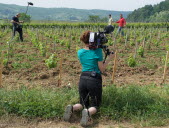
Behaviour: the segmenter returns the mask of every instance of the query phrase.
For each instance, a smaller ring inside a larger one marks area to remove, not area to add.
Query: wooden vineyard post
[[[138,46],[138,42],[136,41],[135,51],[134,58],[135,59],[136,58]]]
[[[116,35],[114,38],[113,48],[115,49],[116,41]]]
[[[0,89],[2,86],[2,77],[3,65],[3,52],[1,53],[0,64]]]
[[[115,73],[116,71],[117,59],[117,51],[115,52],[114,63],[112,76],[112,84],[114,84]]]
[[[143,49],[145,49],[145,45],[146,39],[144,36],[143,43]]]
[[[152,38],[152,29],[150,33],[150,37],[149,41],[151,42]]]
[[[134,27],[134,42],[136,42],[135,45],[135,52],[134,57],[135,59],[137,54],[138,42],[136,40],[136,29]]]
[[[162,83],[165,83],[166,77],[167,67],[169,55],[169,51],[167,51],[165,63],[164,70],[163,79]]]
[[[54,48],[54,52],[56,52],[56,40],[54,40],[53,43],[54,43],[53,48]]]
[[[62,73],[62,67],[63,59],[63,55],[61,55],[61,58],[59,68],[59,74],[58,83],[58,87],[62,86],[61,85]]]
[[[125,46],[125,50],[127,46],[128,34],[128,33],[126,33]]]
[[[161,31],[159,30],[157,38],[157,41],[159,41],[161,37],[161,33],[160,35]]]

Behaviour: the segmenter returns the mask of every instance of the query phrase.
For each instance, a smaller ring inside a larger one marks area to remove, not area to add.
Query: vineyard
[[[71,88],[77,87],[80,74],[81,74],[81,66],[77,57],[77,51],[85,46],[80,41],[80,36],[86,29],[94,32],[103,31],[106,24],[76,23],[53,23],[49,24],[23,24],[23,33],[24,41],[20,42],[18,33],[13,40],[12,38],[11,40],[12,32],[11,26],[7,24],[2,24],[0,27],[0,54],[3,65],[2,74],[2,86],[7,90],[19,89],[24,86],[29,89],[38,88],[36,87],[52,89]],[[107,34],[108,42],[106,44],[111,51],[115,51],[117,54],[117,62],[114,80],[114,85],[118,87],[127,87],[128,85],[139,86],[144,86],[165,87],[169,85],[169,62],[169,58],[167,61],[167,51],[169,51],[169,32],[168,28],[169,24],[153,24],[155,23],[147,24],[138,23],[136,24],[131,23],[124,28],[125,36],[117,35],[117,27],[115,24],[115,31],[113,32],[113,36]],[[108,66],[104,75],[103,73],[103,85],[109,88],[112,84],[112,76],[114,63],[113,59]],[[64,107],[66,103],[59,107]],[[72,102],[76,102],[74,98]],[[22,111],[20,115],[24,115]],[[61,111],[55,115],[62,113]],[[69,101],[68,99],[63,102]]]
[[[80,75],[81,69],[76,53],[80,48],[83,48],[83,44],[81,43],[79,38],[82,32],[86,30],[90,30],[96,32],[99,30],[103,31],[104,24],[68,24],[49,24],[49,27],[45,24],[40,24],[25,25],[24,32],[24,42],[20,43],[18,35],[15,39],[11,40],[11,30],[9,26],[5,25],[1,27],[1,34],[0,32],[1,44],[0,51],[3,51],[3,61],[4,65],[3,74],[3,83],[14,86],[14,85],[23,84],[34,86],[38,84],[46,86],[58,87],[58,80],[61,76],[62,86],[72,85],[76,85]],[[166,27],[157,27],[161,25],[155,25],[156,27],[151,27],[152,25],[143,24],[146,26],[135,24],[129,24],[125,31],[126,35],[122,39],[121,35],[117,36],[116,35],[117,28],[114,32],[114,36],[107,35],[108,41],[107,45],[110,50],[117,51],[118,53],[117,69],[115,74],[115,84],[120,85],[132,84],[141,85],[147,85],[152,84],[159,85],[162,81],[165,63],[166,53],[169,49],[169,43],[168,45],[169,35],[168,31]],[[104,80],[104,84],[110,84],[113,70],[113,60],[107,69],[105,76],[103,76]],[[166,82],[169,84],[169,77]],[[62,66],[62,69],[59,68]],[[169,76],[168,74],[165,76]]]

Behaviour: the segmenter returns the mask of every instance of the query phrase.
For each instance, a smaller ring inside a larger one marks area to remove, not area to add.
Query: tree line
[[[136,10],[135,10],[130,14],[128,15],[127,20],[129,22],[169,22],[169,0],[164,0],[166,1],[161,2],[158,4],[153,6],[151,5],[147,5],[142,8],[140,8]]]

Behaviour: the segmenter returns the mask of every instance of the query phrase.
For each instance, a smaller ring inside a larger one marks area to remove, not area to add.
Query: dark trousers
[[[13,39],[16,33],[16,31],[19,33],[20,39],[23,43],[23,32],[21,27],[13,27]]]
[[[90,72],[83,72],[81,75],[79,85],[80,102],[80,104],[82,104],[85,108],[94,107],[97,109],[98,109],[101,103],[102,97],[102,80],[101,75],[99,74],[96,75],[100,75],[99,77],[95,78],[90,76]]]

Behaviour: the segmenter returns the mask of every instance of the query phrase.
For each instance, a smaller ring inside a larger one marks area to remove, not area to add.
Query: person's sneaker
[[[82,113],[82,117],[80,122],[81,126],[85,127],[86,126],[88,125],[89,118],[89,114],[87,109],[83,109]]]
[[[64,121],[69,122],[73,112],[73,106],[72,105],[68,105],[65,110],[64,116],[63,117]]]

